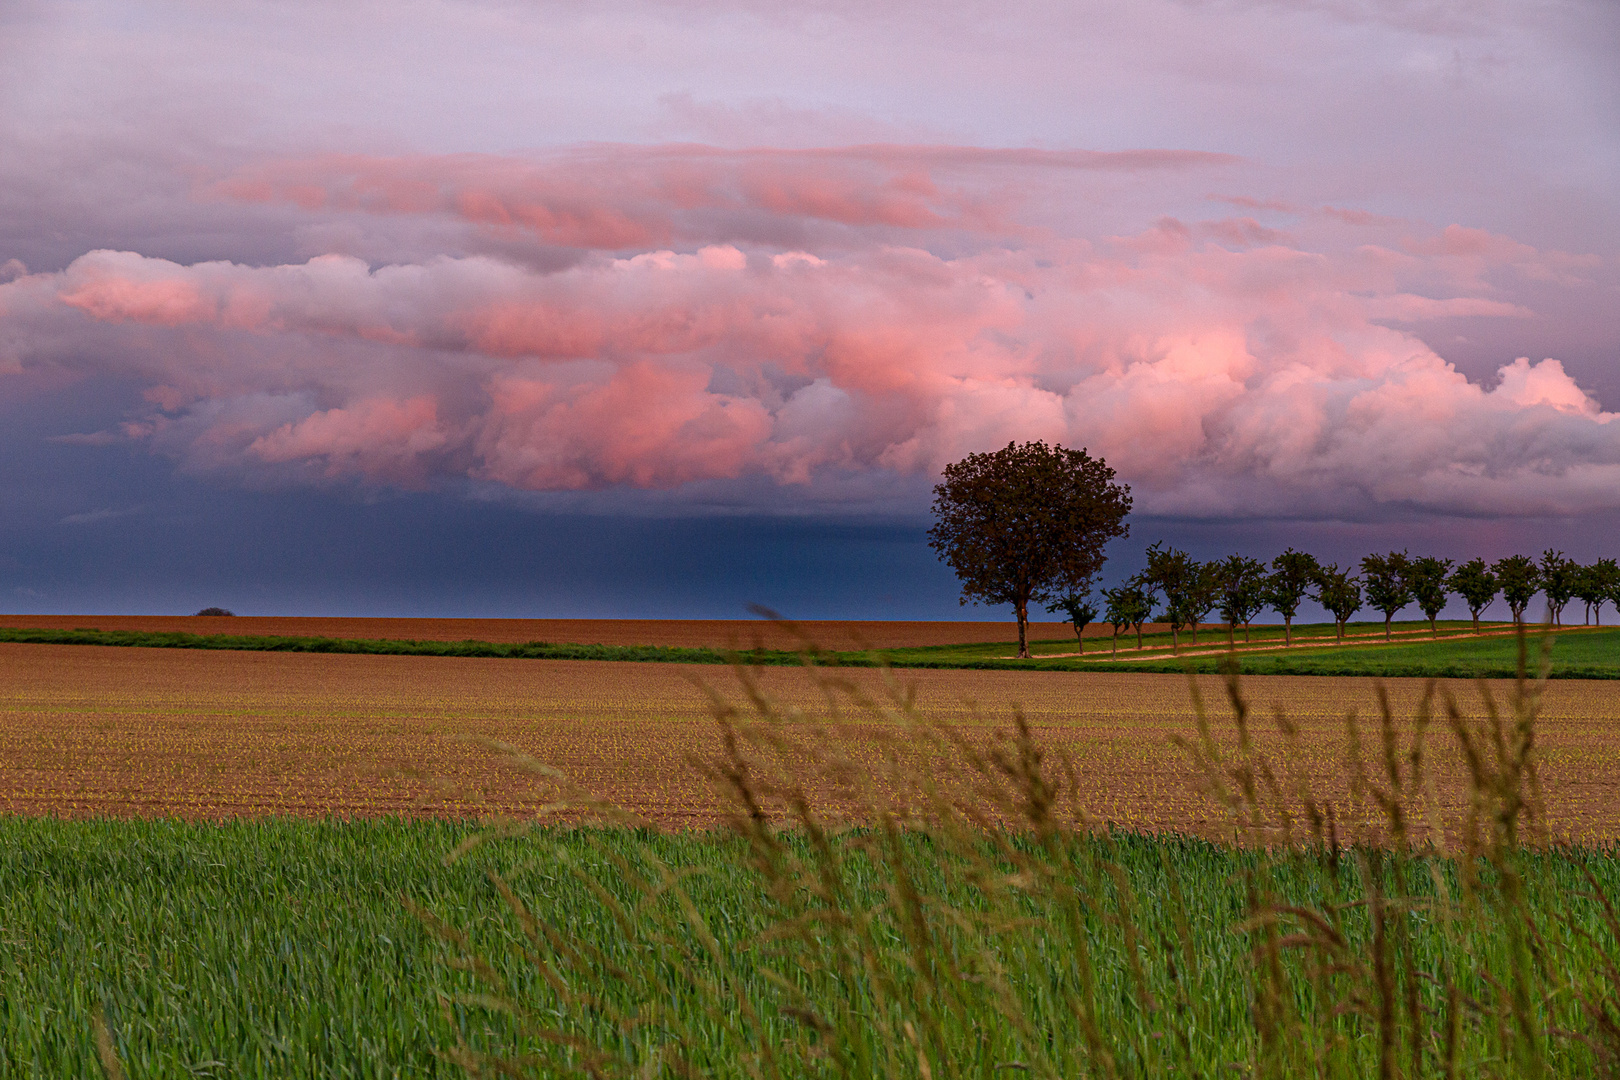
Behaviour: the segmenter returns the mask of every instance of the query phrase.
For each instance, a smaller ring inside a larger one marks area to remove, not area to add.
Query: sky
[[[1087,447],[1131,486],[1136,510],[1104,576],[1128,574],[1154,540],[1210,557],[1304,548],[1341,563],[1388,547],[1459,558],[1561,549],[1582,560],[1620,551],[1620,101],[1620,6],[1609,0],[1169,0],[1026,2],[416,2],[7,0],[0,21],[0,610],[169,613],[215,604],[258,614],[739,617],[755,602],[804,618],[980,618],[926,545],[931,487],[945,463],[1018,440]]]

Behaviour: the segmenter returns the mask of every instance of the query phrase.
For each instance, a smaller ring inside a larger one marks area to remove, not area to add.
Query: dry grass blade
[[[102,1006],[98,1002],[92,1009],[92,1022],[97,1053],[106,1080],[124,1080],[125,1073],[116,1051],[114,1040],[110,1029],[107,1024]]]

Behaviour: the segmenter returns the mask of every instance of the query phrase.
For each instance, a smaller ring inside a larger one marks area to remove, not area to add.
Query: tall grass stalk
[[[1022,716],[989,740],[928,721],[892,676],[876,694],[833,670],[812,667],[828,707],[818,718],[779,707],[746,669],[738,669],[743,703],[710,693],[724,753],[698,764],[725,800],[728,828],[746,853],[748,897],[718,894],[707,879],[736,857],[670,863],[651,834],[623,844],[631,818],[509,747],[497,748],[557,786],[556,807],[615,827],[594,834],[592,858],[556,843],[556,833],[514,825],[489,838],[533,845],[536,861],[564,863],[594,900],[579,918],[610,924],[618,944],[604,951],[537,914],[522,888],[493,874],[515,930],[510,956],[481,954],[454,923],[422,910],[471,987],[444,1005],[502,1016],[502,1034],[467,1027],[444,1055],[473,1075],[804,1077],[1132,1077],[1383,1078],[1613,1075],[1617,1059],[1620,920],[1585,866],[1586,896],[1549,890],[1549,867],[1586,856],[1547,850],[1534,736],[1549,660],[1530,678],[1521,641],[1519,682],[1504,702],[1481,683],[1485,720],[1469,720],[1450,691],[1431,685],[1415,717],[1398,722],[1386,698],[1371,730],[1346,719],[1347,796],[1316,793],[1289,748],[1299,733],[1285,715],[1274,718],[1285,750],[1264,753],[1239,677],[1226,677],[1223,729],[1200,700],[1197,727],[1182,743],[1216,812],[1221,844],[1115,833],[1084,812],[1075,762],[1041,745]],[[1449,738],[1467,763],[1469,800],[1460,814],[1446,812],[1436,794],[1428,744]],[[854,723],[879,750],[852,759],[840,734]],[[751,913],[745,933],[730,903]]]

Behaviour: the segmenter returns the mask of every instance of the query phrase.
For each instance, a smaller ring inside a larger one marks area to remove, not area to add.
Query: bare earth
[[[531,813],[551,795],[533,776],[501,763],[473,737],[493,737],[519,746],[583,784],[668,828],[711,824],[719,812],[715,795],[688,762],[719,748],[699,679],[740,701],[735,675],[723,669],[679,665],[191,651],[4,644],[0,646],[0,812],[73,816],[235,816]],[[918,712],[984,737],[1009,726],[1014,702],[1022,706],[1042,742],[1070,753],[1079,766],[1083,804],[1095,815],[1131,828],[1212,832],[1218,819],[1192,788],[1192,772],[1169,739],[1195,730],[1188,680],[1180,675],[974,671],[902,672],[901,684],[914,686]],[[1569,681],[1550,687],[1539,738],[1550,821],[1557,836],[1587,842],[1620,838],[1620,685]],[[1247,681],[1264,744],[1276,747],[1269,711],[1280,705],[1302,726],[1302,744],[1295,760],[1324,790],[1342,786],[1343,714],[1376,715],[1373,679],[1266,677]],[[803,671],[767,668],[762,684],[785,704],[824,714],[826,705]],[[1452,739],[1438,731],[1430,738],[1444,802],[1460,800]],[[1423,685],[1415,679],[1389,682],[1397,717],[1409,716]],[[882,733],[883,725],[847,712],[852,752]],[[1206,681],[1223,743],[1232,741],[1218,682]],[[1480,712],[1474,686],[1452,685],[1466,709]],[[882,674],[863,670],[852,677],[876,691]]]
[[[803,640],[792,632],[763,620],[461,619],[373,618],[36,615],[0,615],[0,626],[27,629],[85,629],[366,639],[525,642],[727,648],[797,648]],[[953,622],[859,621],[807,621],[796,625],[812,642],[830,649],[911,647],[1016,640],[1016,624],[1010,621]],[[1031,641],[1073,640],[1072,625],[1058,622],[1031,622],[1028,629]],[[1108,627],[1088,626],[1086,637],[1112,634]]]

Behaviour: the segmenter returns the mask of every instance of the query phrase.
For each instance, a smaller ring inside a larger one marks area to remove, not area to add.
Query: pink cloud
[[[436,402],[431,397],[420,396],[403,401],[367,398],[348,406],[318,411],[294,423],[287,423],[252,441],[246,452],[268,462],[323,462],[328,477],[355,471],[381,479],[407,482],[418,480],[425,471],[421,458],[445,447],[450,437],[439,421]]]
[[[211,194],[236,201],[289,203],[304,210],[358,211],[377,214],[438,214],[490,229],[524,231],[550,245],[615,251],[655,246],[707,236],[712,223],[692,219],[705,213],[754,214],[764,219],[908,230],[948,228],[1011,230],[1009,191],[985,191],[984,176],[1017,172],[1139,173],[1220,167],[1239,160],[1229,155],[1193,151],[1141,150],[1110,152],[873,144],[843,148],[729,150],[701,145],[593,146],[531,159],[478,155],[382,158],[357,155],[335,155],[261,163],[212,186]]]
[[[1343,251],[1244,217],[1198,223],[1167,215],[1145,231],[1094,240],[1009,225],[1029,170],[1196,167],[1183,161],[1127,164],[1043,153],[873,146],[835,152],[606,149],[548,164],[492,158],[324,159],[265,166],[226,185],[233,195],[389,214],[436,214],[475,228],[515,228],[594,250],[560,270],[537,270],[486,256],[440,256],[380,267],[334,253],[287,265],[181,264],[125,252],[89,252],[61,271],[0,283],[0,338],[14,366],[52,362],[144,380],[153,411],[124,432],[200,467],[282,470],[278,475],[402,484],[464,479],[528,490],[659,488],[751,476],[802,485],[825,473],[928,473],[966,452],[1035,437],[1101,452],[1137,487],[1140,507],[1166,513],[1243,514],[1390,502],[1454,511],[1532,513],[1619,505],[1620,431],[1556,361],[1505,363],[1493,389],[1470,381],[1397,323],[1446,317],[1531,315],[1492,283],[1492,271],[1574,266],[1580,259],[1463,227]],[[853,228],[836,243],[745,241],[686,211],[734,209]],[[640,162],[642,170],[603,170],[604,159]]]
[[[168,272],[170,267],[177,271],[183,269],[176,265],[150,261],[131,254],[109,252],[102,258],[84,264],[72,285],[58,294],[63,304],[80,309],[98,320],[171,326],[212,320],[217,312],[215,306],[197,282],[189,277]]]

